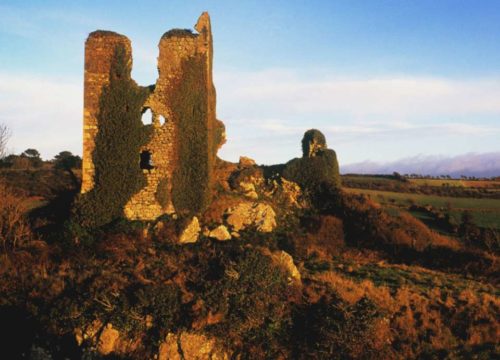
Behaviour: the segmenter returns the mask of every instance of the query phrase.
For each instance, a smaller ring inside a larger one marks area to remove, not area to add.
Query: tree
[[[72,169],[81,167],[82,159],[78,156],[73,154],[69,151],[62,151],[55,156],[53,161],[54,163],[54,168],[68,172],[75,186],[75,188],[79,188],[80,183],[77,177]]]
[[[28,159],[31,166],[35,168],[39,168],[43,165],[43,161],[40,156],[40,154],[38,150],[31,148],[29,148],[22,153],[21,156]]]
[[[64,170],[68,171],[81,166],[82,161],[80,157],[76,155],[74,155],[69,151],[62,151],[54,157],[54,167],[57,169]]]
[[[7,144],[11,134],[10,131],[6,125],[2,124],[0,124],[0,160],[2,160],[7,154]]]
[[[38,150],[30,148],[23,152],[23,156],[24,155],[30,158],[40,158],[40,154]]]

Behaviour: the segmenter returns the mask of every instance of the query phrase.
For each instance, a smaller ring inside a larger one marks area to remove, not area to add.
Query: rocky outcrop
[[[215,339],[209,338],[202,334],[184,332],[177,334],[169,333],[160,345],[159,349],[158,360],[225,360],[230,358],[229,354],[216,343]]]
[[[269,204],[254,202],[241,202],[235,207],[228,209],[227,214],[228,216],[226,220],[233,230],[237,232],[248,227],[255,227],[256,230],[260,232],[272,232],[277,225],[276,220],[276,214],[273,208]]]

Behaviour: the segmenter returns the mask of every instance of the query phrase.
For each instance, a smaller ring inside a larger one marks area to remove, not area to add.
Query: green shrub
[[[373,358],[376,354],[371,343],[375,321],[382,316],[373,303],[366,297],[351,305],[343,301],[336,294],[328,294],[315,303],[299,307],[294,318],[294,326],[293,333],[296,337],[294,343],[296,347],[294,352],[298,359],[346,359]]]
[[[123,216],[123,209],[129,199],[142,188],[146,185],[146,179],[139,165],[139,157],[141,146],[145,145],[153,132],[151,126],[144,126],[141,120],[143,105],[151,89],[138,86],[131,78],[124,47],[120,46],[116,48],[110,72],[110,84],[104,87],[100,99],[100,105],[98,118],[99,130],[95,139],[95,149],[93,153],[93,162],[95,166],[94,188],[80,197],[76,205],[76,215],[81,224],[94,227],[108,223],[115,219]]]
[[[226,340],[228,347],[240,346],[243,353],[253,354],[254,358],[275,358],[288,339],[288,331],[291,320],[291,308],[289,300],[292,289],[288,284],[287,278],[280,268],[274,265],[269,257],[264,255],[257,250],[236,244],[225,244],[220,247],[221,251],[216,253],[209,259],[204,267],[205,277],[201,283],[202,289],[199,293],[206,306],[206,311],[223,315],[223,319],[220,323],[211,326],[210,330],[215,336]]]

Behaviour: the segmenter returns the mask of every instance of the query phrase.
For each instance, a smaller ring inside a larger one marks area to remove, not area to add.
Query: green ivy
[[[320,184],[327,183],[339,188],[341,183],[337,158],[335,151],[329,149],[325,149],[318,152],[317,156],[297,158],[290,161],[286,164],[283,173],[283,177],[299,184],[303,189],[312,190],[317,189]]]
[[[151,89],[138,86],[131,78],[125,49],[123,45],[116,48],[110,72],[110,84],[104,87],[100,99],[98,119],[99,128],[95,140],[95,149],[93,153],[93,160],[95,168],[94,183],[94,188],[80,197],[77,202],[75,210],[78,221],[83,225],[93,227],[103,225],[123,216],[123,209],[130,198],[146,185],[146,179],[139,166],[139,160],[140,148],[150,139],[152,132],[152,127],[142,125],[141,114],[145,101]]]
[[[208,105],[206,84],[207,78],[206,66],[202,55],[196,55],[184,61],[182,65],[182,70],[175,91],[171,92],[170,99],[171,107],[177,122],[177,132],[176,136],[177,146],[177,166],[174,172],[172,182],[172,198],[175,209],[182,213],[196,213],[201,211],[208,205],[210,194],[210,169],[214,166],[212,158],[209,154],[209,133],[206,120]]]

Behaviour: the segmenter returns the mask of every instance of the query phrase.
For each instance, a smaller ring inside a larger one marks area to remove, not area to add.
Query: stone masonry
[[[203,121],[208,132],[207,153],[210,161],[206,165],[213,164],[218,148],[222,145],[215,135],[216,131],[223,132],[223,124],[216,119],[215,108],[216,103],[215,90],[212,80],[212,64],[213,50],[210,20],[208,13],[202,13],[195,27],[196,33],[185,30],[171,30],[163,35],[159,44],[158,71],[159,75],[153,91],[143,105],[143,111],[151,109],[153,132],[149,142],[140,150],[149,152],[154,168],[142,170],[147,180],[147,185],[130,199],[123,210],[127,219],[152,220],[162,215],[176,212],[172,200],[172,176],[176,169],[177,163],[176,138],[179,134],[178,121],[170,104],[169,95],[177,90],[178,79],[182,79],[182,62],[193,56],[202,56],[207,75],[205,87],[206,91],[206,117],[195,121]],[[84,97],[82,187],[80,193],[85,193],[100,185],[94,183],[94,174],[93,153],[100,150],[95,147],[95,138],[99,129],[98,118],[100,97],[103,87],[109,83],[110,73],[114,51],[118,45],[124,45],[130,68],[132,67],[132,52],[130,40],[122,35],[107,31],[97,31],[90,34],[85,45],[85,64]],[[156,195],[160,190],[169,195],[167,202],[162,205],[158,202]],[[208,168],[209,184],[214,170]],[[139,166],[140,154],[137,154],[137,166]],[[166,188],[159,189],[160,185]]]

